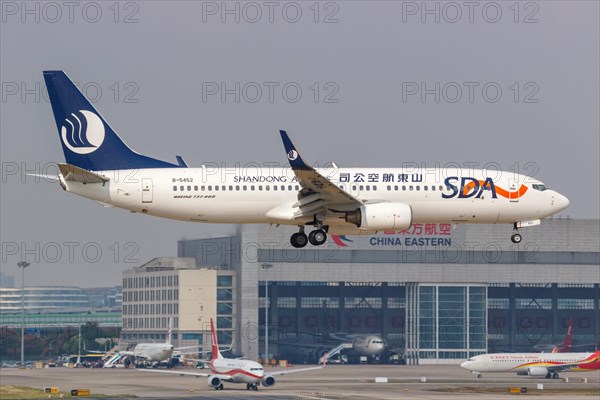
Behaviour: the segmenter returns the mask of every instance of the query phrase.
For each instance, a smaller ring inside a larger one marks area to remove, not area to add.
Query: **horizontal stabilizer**
[[[86,184],[103,183],[103,184],[109,181],[109,178],[91,171],[77,167],[73,165],[64,163],[60,163],[58,164],[61,174],[65,181],[84,183]]]

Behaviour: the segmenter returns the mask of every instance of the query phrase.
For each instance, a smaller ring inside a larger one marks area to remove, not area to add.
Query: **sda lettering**
[[[481,198],[481,197],[485,191],[490,191],[492,198],[497,198],[496,188],[492,179],[488,177],[483,182],[472,177],[460,177],[453,176],[445,179],[445,186],[451,193],[442,193],[442,197],[447,199],[450,198],[470,198],[475,196],[475,198]]]

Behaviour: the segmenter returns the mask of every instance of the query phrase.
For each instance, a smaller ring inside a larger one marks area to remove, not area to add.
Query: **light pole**
[[[268,292],[268,283],[269,285],[268,279],[265,279],[265,334],[264,338],[265,344],[264,342],[265,359],[268,366],[269,364],[269,357],[268,344],[269,336],[268,315],[268,310],[269,306],[268,301],[269,301]],[[265,270],[272,268],[274,264],[264,263],[260,266]]]
[[[24,353],[24,329],[25,323],[24,308],[25,310],[24,301],[25,275],[25,268],[31,264],[28,262],[22,261],[17,264],[19,268],[22,268],[22,275],[21,298],[21,364],[20,368],[25,368]]]

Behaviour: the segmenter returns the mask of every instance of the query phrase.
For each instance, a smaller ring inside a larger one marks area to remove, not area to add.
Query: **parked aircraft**
[[[210,363],[211,373],[202,373],[183,371],[145,370],[142,371],[161,373],[169,373],[199,377],[208,377],[207,384],[217,390],[223,390],[223,382],[240,383],[246,383],[246,390],[258,390],[258,386],[262,383],[263,386],[268,387],[274,386],[276,382],[275,376],[293,373],[303,372],[321,369],[325,366],[323,366],[265,372],[262,365],[258,362],[249,360],[224,358],[220,353],[213,321],[211,318],[212,350],[212,356]]]
[[[193,346],[181,347],[175,348],[172,343],[172,319],[170,319],[166,340],[162,343],[140,343],[136,344],[132,351],[128,350],[122,350],[113,355],[104,365],[104,367],[109,368],[115,367],[120,362],[118,361],[128,357],[133,357],[137,366],[142,366],[151,363],[166,361],[172,366],[172,361],[175,350],[177,352],[196,350],[191,353],[198,353],[198,346]]]
[[[555,344],[540,344],[533,346],[533,351],[547,352],[558,353],[571,352],[573,347],[572,340],[572,336],[574,319],[570,318],[568,329],[563,342]]]
[[[542,376],[548,378],[559,378],[559,372],[568,371],[587,371],[600,369],[600,350],[592,353],[499,353],[478,355],[470,358],[461,364],[461,367],[466,369],[481,377],[483,372],[514,372],[518,375]]]
[[[294,247],[301,248],[309,242],[315,246],[325,244],[328,235],[351,235],[370,234],[385,230],[403,231],[416,223],[459,223],[512,224],[514,229],[511,239],[515,244],[523,240],[517,229],[540,224],[541,220],[567,208],[569,200],[537,179],[514,172],[494,171],[466,168],[433,168],[424,170],[412,168],[312,168],[305,162],[285,131],[280,131],[290,168],[245,168],[236,172],[230,168],[189,168],[179,155],[176,164],[155,159],[136,153],[127,146],[63,71],[45,71],[44,76],[66,162],[58,164],[60,173],[56,178],[65,191],[93,200],[107,207],[117,207],[135,212],[178,220],[209,223],[255,224],[260,223],[292,225],[299,229],[289,240]],[[376,156],[378,144],[368,144],[368,151]],[[315,228],[307,235],[304,230],[306,226]]]

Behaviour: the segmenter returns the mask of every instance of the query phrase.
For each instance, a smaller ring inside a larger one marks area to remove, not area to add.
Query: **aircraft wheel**
[[[559,374],[557,373],[553,373],[552,377],[553,379],[557,379],[559,378]]]
[[[223,384],[221,383],[218,388],[219,390],[223,390]]]
[[[299,232],[295,233],[291,236],[290,241],[293,247],[297,248],[301,248],[305,247],[308,242],[308,240],[307,235],[302,232]]]
[[[309,235],[308,239],[311,244],[315,246],[319,246],[323,244],[324,244],[327,239],[327,235],[325,231],[321,229],[320,229],[312,231]]]
[[[522,236],[520,234],[516,233],[514,233],[511,237],[511,241],[516,244],[521,242],[522,240]]]
[[[477,377],[478,378],[482,378],[482,374],[478,374]]]

